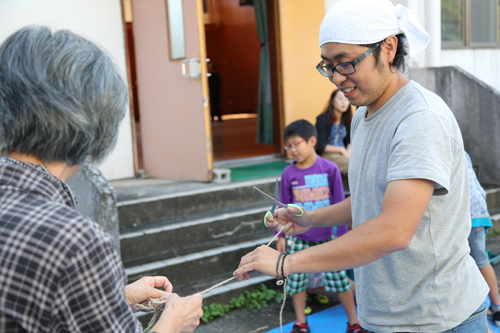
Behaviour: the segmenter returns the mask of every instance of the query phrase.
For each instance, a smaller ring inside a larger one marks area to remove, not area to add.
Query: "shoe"
[[[349,325],[349,323],[346,324],[348,325],[347,328],[346,333],[368,333],[368,331],[362,328],[359,323],[356,324],[352,326]]]
[[[500,326],[500,311],[494,312],[490,309],[488,311],[488,317],[494,322],[496,326]]]
[[[320,294],[313,294],[312,297],[314,300],[321,304],[327,304],[329,302],[329,298],[327,296]]]
[[[301,322],[296,322],[293,326],[291,333],[308,333],[312,332],[310,331],[308,323],[304,324],[300,323]]]
[[[312,313],[312,309],[311,307],[306,305],[304,311],[305,315],[308,315]]]

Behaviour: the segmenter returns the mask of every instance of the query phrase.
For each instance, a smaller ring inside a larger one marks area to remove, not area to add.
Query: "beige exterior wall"
[[[312,0],[308,1],[294,0],[279,0],[279,10],[281,49],[284,120],[284,126],[298,119],[306,119],[315,125],[315,119],[325,108],[331,92],[336,88],[329,80],[318,73],[315,67],[320,60],[319,35],[319,29],[325,13],[325,5],[324,0]]]
[[[0,21],[0,43],[17,30],[27,25],[38,24],[45,25],[57,29],[68,29],[93,41],[108,51],[115,60],[125,79],[126,79],[126,66],[125,47],[122,16],[120,0],[70,0],[9,0],[0,2],[0,13],[2,13]],[[133,155],[130,113],[127,111],[125,118],[121,123],[117,146],[109,157],[98,167],[108,180],[134,177]]]

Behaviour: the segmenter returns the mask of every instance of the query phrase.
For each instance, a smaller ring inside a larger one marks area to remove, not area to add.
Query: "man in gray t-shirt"
[[[407,199],[410,205],[424,204],[418,195],[404,190],[413,188],[412,182],[423,182],[432,183],[434,188],[418,224],[404,220],[412,218],[403,212],[398,219],[390,219],[376,227],[399,230],[402,235],[414,233],[404,250],[392,252],[375,261],[355,269],[359,317],[362,327],[385,331],[396,325],[398,331],[410,331],[439,332],[458,326],[484,302],[488,289],[469,253],[467,238],[470,232],[469,190],[465,158],[461,133],[453,114],[441,98],[410,81],[398,90],[383,106],[370,116],[366,107],[358,108],[352,123],[352,140],[353,148],[349,172],[349,180],[351,193],[352,223],[354,228],[383,216],[382,211],[391,208],[386,205],[404,205]],[[400,181],[402,189],[388,188]],[[394,202],[389,201],[389,195],[395,195]],[[376,230],[375,238],[385,230]]]
[[[464,332],[487,332],[485,299],[489,289],[469,253],[467,238],[470,232],[469,194],[468,177],[461,133],[453,114],[442,99],[401,75],[405,55],[414,56],[425,48],[430,38],[407,8],[392,5],[389,0],[340,0],[330,10],[323,21],[320,31],[321,61],[316,68],[340,89],[353,105],[363,106],[355,113],[351,129],[352,150],[349,171],[351,197],[338,204],[305,213],[302,217],[294,216],[297,211],[292,208],[275,210],[274,219],[268,219],[268,226],[279,227],[288,223],[284,230],[289,234],[299,234],[316,227],[352,224],[353,230],[338,239],[288,256],[280,261],[286,275],[297,272],[317,272],[355,268],[356,288],[359,321],[363,328],[376,332],[444,332],[458,327]],[[244,257],[234,275],[249,278],[248,271],[257,270],[276,277],[275,267],[280,254],[267,247],[261,247]]]

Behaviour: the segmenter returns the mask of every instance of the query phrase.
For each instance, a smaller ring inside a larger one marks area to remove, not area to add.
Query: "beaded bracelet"
[[[282,275],[279,275],[279,264],[282,256],[286,256],[288,254],[285,252],[281,252],[278,258],[276,265],[277,280],[276,284],[279,286],[283,284],[284,279]]]
[[[284,279],[286,279],[286,277],[284,273],[284,265],[285,259],[288,254],[286,252],[282,259],[281,270],[281,277]]]

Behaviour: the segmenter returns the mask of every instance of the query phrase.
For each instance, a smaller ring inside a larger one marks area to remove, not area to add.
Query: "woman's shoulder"
[[[322,113],[316,117],[316,124],[322,124],[329,123],[328,115],[326,113]]]
[[[324,119],[328,119],[328,118],[327,114],[323,112],[324,113],[322,113],[316,117],[317,120]]]

